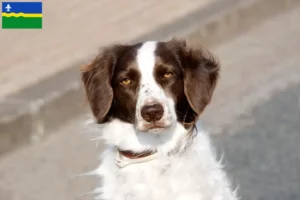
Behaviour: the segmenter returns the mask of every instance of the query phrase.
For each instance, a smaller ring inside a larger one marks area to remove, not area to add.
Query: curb
[[[59,72],[55,75],[32,86],[23,90],[19,93],[8,97],[0,102],[0,156],[24,145],[39,141],[43,139],[51,132],[76,116],[87,112],[87,106],[85,106],[84,95],[79,76],[79,66],[85,63],[85,61],[78,61],[64,71]],[[199,45],[212,46],[218,45],[249,29],[255,25],[266,19],[289,10],[300,4],[300,0],[246,0],[219,0],[202,8],[171,24],[166,25],[155,30],[137,39],[131,41],[131,43],[147,40],[160,40],[174,36],[187,38],[187,41],[195,46]]]

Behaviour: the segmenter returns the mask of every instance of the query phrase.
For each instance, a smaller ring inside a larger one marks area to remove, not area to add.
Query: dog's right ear
[[[196,48],[192,48],[187,46],[185,41],[180,40],[173,38],[169,43],[171,49],[175,50],[177,55],[179,56],[184,73],[184,92],[189,104],[198,117],[210,102],[216,85],[219,77],[220,65],[217,58],[209,51],[202,47]]]
[[[81,72],[82,72],[81,76],[85,89],[88,101],[92,111],[98,123],[104,123],[107,119],[107,115],[111,107],[113,99],[113,90],[111,86],[111,81],[113,74],[114,69],[117,63],[119,58],[126,52],[127,46],[121,45],[116,45],[107,47],[96,57],[92,63],[86,66],[82,67]]]

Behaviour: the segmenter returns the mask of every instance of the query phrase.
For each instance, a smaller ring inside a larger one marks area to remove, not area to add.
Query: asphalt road
[[[235,185],[239,187],[239,193],[243,200],[300,200],[300,63],[300,10],[294,10],[258,25],[248,32],[214,49],[222,64],[221,78],[212,102],[205,112],[201,119],[204,128],[209,130],[220,153],[224,155],[224,160],[226,168]],[[83,124],[86,117],[80,117],[67,124],[44,141],[20,150],[0,159],[0,200],[73,200],[81,194],[91,191],[97,181],[95,177],[81,177],[74,179],[75,175],[89,171],[97,167],[98,163],[97,159],[102,146],[97,150],[95,142],[88,141],[84,134]]]
[[[242,199],[265,200],[300,200],[300,104],[300,85],[296,85],[276,94],[268,101],[254,108],[252,112],[246,116],[241,117],[250,119],[253,123],[239,130],[232,136],[224,135],[215,137],[215,141],[220,150],[219,152],[224,154],[227,169],[234,181],[235,185],[239,186]]]

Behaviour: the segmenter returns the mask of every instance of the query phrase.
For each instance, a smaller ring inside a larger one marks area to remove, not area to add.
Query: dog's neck
[[[125,167],[132,164],[143,163],[151,161],[157,158],[158,158],[158,151],[157,149],[153,150],[146,149],[146,150],[139,152],[137,152],[129,150],[122,150],[118,148],[117,147],[115,161],[117,166],[121,168]],[[181,140],[177,141],[177,144],[171,149],[167,152],[167,156],[170,156],[174,154],[179,153],[183,151],[192,143],[193,135],[193,129],[190,129],[190,130],[186,132],[186,136],[184,139],[182,136]]]
[[[158,156],[156,150],[155,152],[153,151],[148,150],[141,152],[136,153],[138,152],[126,151],[118,150],[117,149],[116,154],[115,162],[118,167],[123,168],[129,165],[134,164],[148,162],[157,158]]]

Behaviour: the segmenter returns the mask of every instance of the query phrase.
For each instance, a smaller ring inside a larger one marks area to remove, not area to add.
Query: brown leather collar
[[[119,152],[121,155],[130,159],[134,159],[143,158],[151,155],[155,153],[156,153],[156,151],[148,150],[141,152],[135,152],[128,150],[119,150]]]

